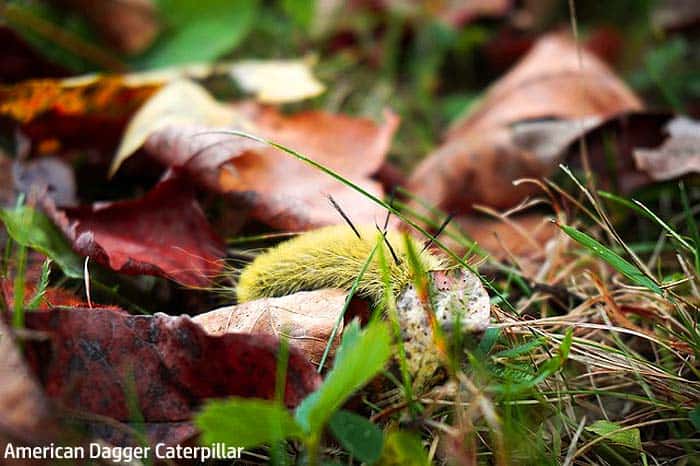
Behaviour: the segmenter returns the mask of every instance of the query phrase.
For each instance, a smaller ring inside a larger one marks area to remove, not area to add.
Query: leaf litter
[[[601,234],[594,237],[563,224],[571,239],[562,236],[540,206],[549,204],[561,223],[582,204],[572,196],[531,199],[544,185],[555,191],[557,184],[513,183],[517,179],[550,177],[562,161],[581,168],[577,140],[585,140],[592,168],[602,186],[625,193],[656,183],[698,173],[695,120],[647,112],[642,102],[603,62],[560,33],[541,38],[516,67],[489,89],[479,104],[445,132],[445,141],[407,178],[417,211],[426,203],[455,215],[445,234],[458,237],[453,247],[491,253],[483,267],[492,277],[507,273],[507,293],[522,297],[515,315],[501,311],[502,295],[481,306],[479,330],[486,330],[467,377],[463,367],[447,366],[451,382],[418,400],[372,399],[373,420],[392,415],[394,409],[412,411],[419,401],[428,420],[440,404],[463,405],[463,396],[473,401],[452,425],[438,425],[449,434],[448,456],[476,462],[473,423],[485,422],[492,433],[496,461],[503,463],[500,424],[492,400],[551,383],[557,389],[536,393],[545,397],[559,396],[561,376],[573,400],[585,397],[583,376],[565,380],[564,365],[568,359],[586,368],[585,376],[605,384],[632,377],[641,389],[627,393],[629,402],[638,403],[642,392],[656,409],[686,412],[700,392],[688,358],[676,372],[654,365],[647,349],[669,351],[669,359],[692,354],[691,305],[675,292],[694,279],[693,271],[680,260],[686,276],[650,280],[650,270],[619,242],[597,205],[592,216]],[[318,110],[289,110],[268,106],[317,96],[324,88],[304,62],[294,60],[180,67],[153,74],[28,82],[0,89],[0,112],[31,140],[32,150],[22,155],[1,193],[4,222],[15,242],[53,257],[68,278],[88,280],[76,256],[100,263],[115,274],[154,275],[184,287],[208,290],[226,272],[222,259],[231,253],[208,221],[217,199],[235,199],[241,207],[238,221],[294,232],[343,221],[325,199],[330,194],[356,223],[380,223],[385,214],[357,192],[259,142],[225,133],[234,130],[265,138],[303,153],[376,196],[384,197],[383,173],[399,117],[387,110],[379,121]],[[0,403],[10,415],[0,426],[0,438],[41,438],[37,428],[48,429],[47,440],[68,420],[83,419],[90,433],[116,445],[140,443],[138,417],[150,441],[191,442],[198,434],[191,420],[206,400],[231,396],[259,398],[300,408],[297,419],[314,410],[322,380],[313,365],[321,359],[348,294],[344,290],[323,289],[236,305],[229,305],[195,316],[132,316],[117,307],[92,306],[58,286],[47,287],[40,312],[27,312],[25,329],[13,331],[0,321],[0,346],[5,346]],[[71,185],[72,168],[60,157],[73,140],[87,148],[100,145],[80,134],[96,123],[112,122],[93,135],[112,150],[121,141],[110,170],[113,176],[127,159],[149,158],[161,165],[161,179],[132,199],[86,203]],[[579,458],[599,442],[644,453],[644,416],[637,427],[601,419],[581,426],[575,435],[589,442],[565,455]],[[408,454],[417,465],[427,463],[420,440],[391,426],[379,462],[386,465]],[[241,89],[259,100],[223,103],[190,78],[202,79],[223,70],[235,77]],[[450,22],[463,23],[476,14],[502,15],[508,7],[506,3],[474,12],[454,5],[441,12]],[[356,430],[334,428],[333,433],[347,450],[377,460],[381,446],[370,455],[348,437]],[[17,267],[14,263],[2,281],[3,303],[13,309]],[[27,300],[37,292],[36,264],[44,258],[37,253],[24,282]],[[334,351],[347,326],[347,339],[359,338],[350,312],[331,343]],[[489,386],[478,373],[482,370],[517,384]],[[528,315],[534,303],[556,313],[555,299],[565,315]],[[507,337],[513,346],[535,334],[537,345],[511,350],[501,337]],[[18,215],[35,206],[37,192],[46,217]],[[128,51],[141,48],[151,40],[145,35],[139,43],[114,43]],[[13,208],[19,192],[30,197],[30,207]],[[56,229],[49,235],[28,234],[27,228]],[[610,170],[605,152],[615,149],[615,170]],[[527,354],[534,368],[509,357]],[[664,223],[671,239],[689,242]],[[280,376],[279,355],[287,351],[289,357]],[[572,412],[583,406],[558,398]],[[56,246],[61,233],[71,248]],[[190,310],[194,315],[212,307],[199,305]],[[498,323],[486,329],[490,312]],[[11,339],[17,339],[24,353],[21,357]],[[606,235],[615,244],[610,248],[601,242]],[[458,229],[478,243],[470,246]],[[603,416],[611,408],[598,400]],[[592,267],[591,252],[602,260]],[[59,158],[36,157],[54,151]],[[117,429],[108,419],[124,422]]]

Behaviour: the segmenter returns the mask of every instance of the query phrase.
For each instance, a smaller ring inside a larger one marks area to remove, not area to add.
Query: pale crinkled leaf
[[[700,173],[700,121],[684,117],[677,117],[669,122],[666,127],[666,131],[669,135],[668,139],[658,148],[650,149],[635,149],[634,154],[635,162],[640,170],[645,171],[654,181],[664,181],[695,173]]]
[[[183,125],[192,124],[219,127],[233,124],[237,119],[237,114],[234,110],[219,103],[200,86],[189,80],[176,80],[160,90],[137,112],[128,125],[120,145],[110,167],[110,175],[114,174],[125,160],[143,145],[150,135],[161,129],[171,125]]]
[[[322,289],[314,291],[305,291],[282,297],[260,299],[236,305],[219,308],[194,317],[193,320],[202,326],[210,335],[221,335],[227,333],[247,333],[283,335],[295,346],[301,350],[313,363],[318,364],[346,299],[347,292],[339,289]],[[343,327],[341,322],[334,345],[338,343]]]
[[[287,60],[269,61],[252,60],[236,63],[231,67],[230,74],[246,92],[253,93],[260,102],[274,104],[293,102],[317,96],[325,90],[323,84],[314,77],[308,64],[303,60]]]

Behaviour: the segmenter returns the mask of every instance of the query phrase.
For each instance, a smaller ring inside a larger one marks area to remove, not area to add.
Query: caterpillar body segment
[[[296,292],[327,288],[337,288],[349,290],[376,244],[379,234],[376,227],[359,227],[360,238],[347,225],[336,225],[308,232],[271,248],[260,255],[241,272],[237,287],[237,296],[239,303],[261,298],[285,296]],[[404,247],[404,240],[398,232],[388,232],[386,238],[397,255],[398,262],[388,257],[392,291],[396,295],[411,282],[411,273]],[[381,300],[384,287],[376,253],[357,288],[357,296],[366,298],[375,303]],[[424,270],[434,270],[443,266],[442,260],[425,250],[420,256]],[[410,239],[418,251],[423,247],[414,239]]]

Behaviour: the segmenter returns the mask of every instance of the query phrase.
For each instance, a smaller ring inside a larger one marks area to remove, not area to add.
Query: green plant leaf
[[[659,294],[663,294],[661,288],[651,279],[643,273],[640,269],[617,254],[612,250],[585,233],[579,231],[572,227],[565,225],[560,225],[560,228],[569,236],[577,242],[587,248],[597,256],[605,261],[626,277],[637,284],[645,287]]]
[[[317,5],[317,0],[281,0],[281,5],[285,13],[291,17],[298,26],[306,30],[308,30],[312,25]]]
[[[505,350],[497,352],[493,356],[496,358],[514,358],[522,355],[531,353],[534,350],[547,344],[546,338],[542,337],[537,337],[521,345]]]
[[[333,434],[345,449],[355,457],[365,463],[374,463],[381,455],[383,443],[383,435],[381,430],[374,424],[362,416],[344,410],[340,410],[333,415],[329,422],[329,426]]]
[[[566,332],[565,336],[560,346],[559,351],[562,365],[568,358],[573,341],[573,328],[569,328]]]
[[[171,28],[141,60],[141,65],[150,68],[197,62],[211,61],[230,51],[240,44],[252,27],[256,16],[258,4],[257,0],[212,0],[204,2],[185,0],[160,0],[159,6]]]
[[[623,430],[623,427],[616,423],[605,420],[600,420],[585,428],[586,430],[605,437],[609,441],[613,443],[637,450],[641,450],[642,448],[640,433],[638,428]]]
[[[207,403],[194,421],[202,433],[202,443],[206,445],[218,442],[245,448],[266,444],[294,437],[301,438],[303,434],[299,426],[285,407],[279,404],[262,400],[234,398],[223,401],[215,401]]]
[[[427,455],[418,436],[411,433],[400,431],[393,431],[387,435],[381,458],[377,464],[383,466],[428,466],[431,464]]]
[[[369,324],[365,329],[361,331],[357,321],[353,321],[344,331],[342,342],[337,351],[333,369],[329,371],[324,382],[320,388],[305,399],[297,408],[295,417],[306,433],[314,435],[318,434],[332,414],[339,409],[346,400],[357,390],[363,386],[382,370],[391,354],[391,340],[388,326],[379,320]]]
[[[73,251],[62,234],[50,220],[42,213],[24,205],[13,209],[0,209],[0,219],[5,225],[7,232],[14,241],[23,246],[37,250],[50,258],[59,265],[65,275],[71,278],[82,278],[83,274],[82,262],[78,255]]]

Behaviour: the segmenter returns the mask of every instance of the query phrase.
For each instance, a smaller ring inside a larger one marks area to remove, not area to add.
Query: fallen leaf
[[[110,176],[117,172],[122,163],[145,143],[150,136],[171,125],[196,125],[217,127],[233,124],[242,119],[238,116],[236,112],[213,99],[202,87],[189,80],[176,80],[159,91],[136,113],[127,126],[110,168]],[[185,164],[194,154],[186,152],[182,155],[177,157],[176,166]],[[168,149],[179,149],[178,145],[173,144]],[[221,164],[225,159],[219,162],[218,158],[214,163]],[[194,139],[193,135],[189,135],[188,139]],[[253,129],[251,127],[241,129]]]
[[[275,390],[278,338],[266,335],[254,335],[242,333],[210,336],[187,316],[174,317],[163,314],[151,316],[137,316],[98,310],[74,308],[70,309],[55,309],[25,314],[27,328],[47,333],[48,341],[27,340],[24,345],[28,361],[50,397],[63,406],[126,421],[132,418],[129,399],[134,401],[146,422],[171,422],[189,420],[194,410],[207,398],[234,396],[273,399]],[[289,348],[285,403],[291,407],[296,405],[320,384],[320,377],[311,363],[296,348]]]
[[[121,273],[154,275],[166,277],[186,286],[206,286],[222,269],[222,259],[224,255],[224,244],[209,225],[191,190],[176,178],[170,178],[160,183],[140,199],[98,204],[60,211],[48,203],[44,209],[68,238],[76,252]]]
[[[505,259],[511,254],[517,257],[527,257],[533,259],[545,257],[545,247],[547,242],[557,234],[558,230],[547,216],[537,213],[527,213],[499,219],[488,218],[482,215],[464,215],[456,217],[452,220],[473,240],[496,259]],[[465,248],[446,239],[449,245],[459,251]]]
[[[387,111],[383,125],[378,126],[372,120],[313,111],[284,116],[271,108],[248,103],[230,107],[217,102],[200,87],[189,81],[178,81],[166,87],[152,98],[132,119],[112,166],[112,173],[128,157],[142,145],[151,156],[168,166],[182,168],[203,186],[216,192],[236,195],[251,205],[251,216],[274,227],[285,229],[305,229],[343,221],[325,198],[331,194],[354,222],[370,224],[382,218],[381,212],[371,201],[334,179],[278,150],[246,138],[220,133],[227,129],[242,130],[287,146],[332,169],[375,195],[380,196],[383,191],[380,185],[368,177],[380,169],[398,123],[398,118]]]
[[[222,191],[244,194],[252,205],[252,216],[276,228],[295,230],[306,229],[344,222],[325,197],[331,195],[353,222],[359,224],[371,224],[381,220],[385,212],[365,197],[315,168],[309,166],[274,148],[265,147],[258,150],[250,150],[221,167],[219,180]],[[380,169],[394,133],[398,125],[398,117],[386,111],[382,127],[369,120],[312,111],[285,117],[270,108],[256,108],[251,117],[258,127],[258,135],[299,152],[313,160],[326,166],[377,197],[382,197],[383,190],[380,184],[368,178]]]
[[[339,289],[324,289],[315,291],[301,292],[282,297],[261,299],[213,310],[194,317],[193,321],[199,324],[211,335],[220,335],[234,332],[273,335],[277,336],[284,335],[292,344],[303,352],[312,363],[316,364],[320,362],[333,328],[337,322],[347,296],[347,292]],[[333,347],[339,343],[343,328],[343,320],[340,321]]]
[[[28,80],[13,86],[0,86],[0,115],[9,117],[21,123],[26,123],[53,111],[60,116],[71,115],[104,115],[116,118],[133,113],[160,85],[153,83],[130,85],[127,79],[119,75],[111,76],[88,75],[57,80],[51,79]]]
[[[447,132],[445,142],[416,168],[409,181],[409,188],[423,200],[454,213],[469,212],[476,203],[498,208],[512,207],[534,189],[528,186],[513,186],[512,181],[525,177],[549,176],[569,142],[585,132],[593,118],[605,119],[620,112],[640,109],[642,105],[639,99],[597,58],[584,50],[578,51],[575,42],[561,35],[550,35],[542,38],[519,64],[491,88],[476,109],[454,124]],[[542,153],[520,145],[523,141],[518,139],[517,124],[542,118],[567,122],[580,121],[567,131],[567,139],[558,142],[559,150],[546,150]]]
[[[323,90],[323,86],[313,75],[308,64],[302,60],[281,61],[255,61],[191,64],[147,71],[118,75],[91,74],[62,79],[34,79],[11,85],[0,85],[0,114],[20,124],[23,133],[30,137],[37,147],[43,140],[69,147],[98,147],[111,152],[119,143],[122,132],[130,117],[157,90],[171,82],[188,78],[202,79],[215,75],[229,75],[245,90],[263,95],[267,98],[283,99],[286,103],[315,96]],[[274,87],[273,78],[285,84]],[[290,86],[290,80],[294,80],[294,86]]]
[[[245,92],[254,94],[257,100],[262,103],[277,104],[297,101],[317,96],[324,91],[324,85],[314,77],[308,64],[300,60],[272,60],[268,61],[256,60],[237,62],[231,67],[230,74]]]
[[[663,128],[671,117],[666,114],[647,112],[628,112],[608,118],[588,129],[584,135],[591,170],[595,173],[598,187],[623,193],[629,193],[653,182],[651,175],[638,167],[634,157],[634,151],[639,148],[648,148],[660,145],[664,139]],[[579,144],[573,143],[562,154],[562,162],[576,169],[582,168],[581,149]],[[610,157],[611,152],[616,157]]]
[[[638,168],[647,173],[654,181],[663,181],[680,177],[687,174],[700,173],[700,121],[681,116],[675,118],[668,123],[665,128],[668,137],[662,145],[655,149],[644,149],[640,148],[634,150],[634,158]]]
[[[0,368],[0,410],[2,414],[0,418],[0,448],[4,453],[7,442],[17,441],[30,442],[38,442],[49,439],[56,435],[57,424],[48,401],[45,397],[37,381],[28,370],[18,349],[14,336],[4,321],[0,319]]]

